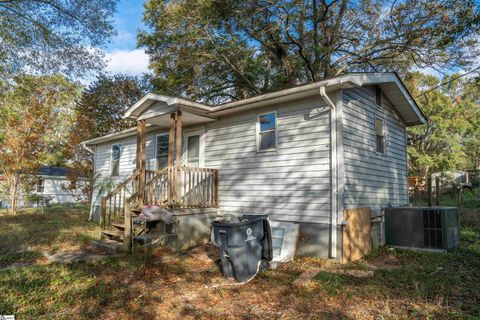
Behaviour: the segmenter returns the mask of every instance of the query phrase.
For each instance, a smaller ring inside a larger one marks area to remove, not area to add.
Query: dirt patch
[[[402,265],[398,258],[392,254],[385,254],[372,258],[368,259],[368,261],[364,263],[369,267],[374,270],[378,269],[391,270],[397,269],[401,267]]]

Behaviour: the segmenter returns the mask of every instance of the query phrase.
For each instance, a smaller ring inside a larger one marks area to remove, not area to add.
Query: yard
[[[375,252],[363,262],[341,265],[323,259],[301,258],[259,275],[247,285],[237,285],[224,281],[217,266],[186,254],[175,255],[164,249],[155,250],[145,267],[142,253],[132,257],[119,256],[88,263],[76,263],[67,265],[49,264],[41,253],[45,251],[88,249],[90,240],[99,233],[95,223],[86,222],[87,212],[84,208],[57,208],[43,213],[30,211],[13,216],[0,211],[0,314],[16,314],[18,319],[150,319],[154,318],[163,319],[320,319],[324,318],[353,319],[426,318],[446,319],[474,317],[480,315],[480,284],[478,280],[480,268],[480,212],[475,209],[464,209],[462,213],[462,245],[458,250],[445,254],[393,250],[386,247]],[[324,269],[312,281],[303,286],[293,286],[293,281],[310,266]],[[375,270],[371,276],[355,276],[369,270]]]

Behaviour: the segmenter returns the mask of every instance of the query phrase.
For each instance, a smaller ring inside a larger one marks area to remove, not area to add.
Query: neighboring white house
[[[70,186],[69,173],[69,168],[65,167],[45,166],[41,166],[35,176],[34,180],[36,184],[30,194],[36,195],[37,201],[31,202],[24,192],[20,192],[18,203],[19,207],[46,205],[60,203],[75,203],[87,201],[87,196],[83,194],[81,190],[84,185],[88,183],[88,179],[84,177],[79,177],[77,182],[78,184],[76,188],[68,191],[63,187]],[[5,208],[9,207],[8,196],[4,194],[0,199],[1,207]]]
[[[299,253],[335,257],[339,254],[341,237],[342,213],[345,208],[371,207],[374,217],[382,214],[382,208],[392,205],[404,205],[408,203],[407,180],[406,127],[427,123],[426,118],[396,73],[359,73],[345,75],[319,82],[215,106],[207,105],[179,98],[148,94],[126,112],[125,117],[136,120],[145,120],[147,124],[146,153],[146,169],[160,169],[166,166],[169,141],[168,130],[171,113],[181,110],[183,117],[183,164],[187,165],[219,169],[218,189],[219,203],[218,214],[268,214],[271,220],[299,224],[301,237],[297,249]],[[136,165],[137,128],[120,132],[86,141],[85,146],[94,152],[94,171],[120,182],[130,176]],[[101,198],[94,195],[92,205],[98,210]]]

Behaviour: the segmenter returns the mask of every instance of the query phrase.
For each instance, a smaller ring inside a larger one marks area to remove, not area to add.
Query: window
[[[36,191],[39,193],[43,193],[44,191],[44,186],[45,188],[44,181],[43,179],[39,179],[37,183]]]
[[[384,126],[384,122],[381,118],[376,118],[375,123],[376,146],[376,152],[378,153],[385,154],[385,141]]]
[[[187,137],[187,162],[188,166],[193,167],[199,167],[200,157],[200,136],[198,135],[192,135]]]
[[[276,149],[277,144],[276,139],[276,131],[277,123],[276,125],[277,120],[276,113],[275,112],[271,113],[265,114],[258,116],[257,132],[258,132],[257,142],[259,151],[267,150]]]
[[[272,228],[272,236],[271,234],[272,240],[272,247],[273,255],[277,257],[281,256],[282,252],[282,250],[285,234],[285,229],[283,228],[278,227],[276,228]]]
[[[121,144],[114,144],[112,145],[111,156],[111,176],[119,176],[120,157],[121,155]]]
[[[163,134],[161,135],[157,135],[156,138],[156,166],[157,170],[165,169],[168,165],[168,153],[169,139],[169,135],[167,134]]]
[[[382,93],[380,87],[376,86],[374,92],[375,90],[375,103],[377,107],[382,107]]]

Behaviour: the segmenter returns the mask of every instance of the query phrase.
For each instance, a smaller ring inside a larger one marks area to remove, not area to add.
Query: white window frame
[[[205,128],[201,128],[195,130],[184,132],[183,137],[183,163],[188,166],[188,137],[192,136],[199,135],[199,167],[204,167],[205,141]]]
[[[120,164],[121,154],[123,146],[122,143],[112,143],[110,146],[110,177],[116,177],[121,176],[121,169]],[[120,155],[118,161],[118,175],[113,175],[112,168],[113,170],[113,165],[112,167],[113,161],[113,146],[115,145],[120,145]]]
[[[38,180],[36,186],[36,193],[38,193],[43,194],[45,191],[45,179],[42,178],[38,178]],[[41,191],[38,190],[41,189]],[[40,187],[42,188],[39,188]]]
[[[374,144],[375,152],[377,155],[385,157],[387,152],[387,138],[385,118],[383,115],[381,116],[377,114],[374,119]],[[377,120],[383,121],[382,122],[383,144],[383,153],[378,151],[377,148],[377,139],[376,124]]]
[[[169,134],[169,132],[162,132],[164,133],[159,133],[155,135],[155,148],[154,152],[155,164],[155,170],[157,170],[158,166],[158,153],[157,155],[158,149],[158,137],[161,136],[168,136]],[[168,152],[167,154],[167,160],[168,158]]]
[[[268,152],[277,151],[278,147],[278,115],[276,110],[273,110],[273,111],[257,114],[256,129],[256,148],[257,152]],[[260,133],[268,132],[272,132],[272,130],[266,131],[261,132],[260,129],[261,128],[260,123],[260,117],[266,115],[272,114],[272,112],[275,116],[275,126],[273,130],[275,134],[275,146],[274,148],[266,149],[260,149]]]

